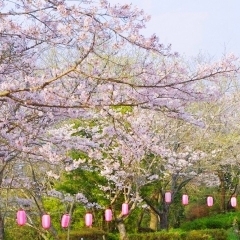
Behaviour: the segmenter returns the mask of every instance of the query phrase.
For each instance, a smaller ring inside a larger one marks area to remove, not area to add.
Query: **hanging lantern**
[[[128,215],[129,211],[129,208],[127,203],[123,203],[122,206],[122,213],[121,211],[122,215]]]
[[[62,228],[68,228],[68,227],[70,223],[70,215],[69,214],[65,214],[62,216],[61,223]]]
[[[236,207],[237,205],[237,198],[235,196],[231,197],[231,201],[230,199],[231,205],[232,207]]]
[[[165,202],[167,203],[171,203],[171,192],[166,192],[165,195]]]
[[[25,225],[27,221],[26,212],[23,210],[18,210],[17,215],[17,224],[21,226]]]
[[[182,196],[182,204],[184,205],[188,205],[189,199],[188,200],[188,195],[184,194]]]
[[[86,213],[85,218],[85,224],[87,227],[91,227],[92,226],[93,218],[92,214],[90,213]]]
[[[105,212],[105,219],[107,222],[112,220],[112,210],[110,209],[106,209]]]
[[[45,229],[49,229],[51,225],[51,221],[50,216],[49,214],[45,214],[43,215],[42,216],[42,227]]]
[[[207,206],[211,207],[212,205],[213,207],[213,197],[212,196],[208,196],[207,199]]]

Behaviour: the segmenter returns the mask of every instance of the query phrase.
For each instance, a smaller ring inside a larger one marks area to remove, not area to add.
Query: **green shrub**
[[[85,240],[95,240],[102,239],[103,236],[108,234],[103,231],[95,228],[89,228],[87,229],[81,229],[81,231],[70,231],[70,239],[73,240],[78,240],[82,238]],[[66,240],[67,238],[67,231],[64,233],[59,234],[59,240]]]
[[[106,239],[109,240],[119,240],[119,234],[108,233]]]
[[[129,234],[129,240],[180,240],[182,239],[180,233],[176,232],[172,232],[160,231],[162,232],[148,233],[143,233],[133,234]]]
[[[208,229],[204,230],[194,230],[187,233],[186,240],[226,240],[227,238],[227,231],[223,229]]]
[[[129,234],[129,240],[227,240],[227,231],[223,229],[215,229],[197,230],[193,230],[189,232],[183,232],[179,229],[177,230],[172,230],[168,232],[167,231],[163,231],[152,233],[147,233]]]
[[[219,219],[209,219],[207,220],[206,221],[206,228],[211,229],[219,229],[223,228],[227,229],[229,226],[229,224],[223,220]]]
[[[18,239],[24,240],[35,239],[37,235],[38,237],[38,232],[36,231],[32,228],[28,226],[21,226],[23,227],[15,226],[13,223],[13,227],[10,229],[11,228],[6,228],[4,234],[4,239],[7,240],[20,240]]]
[[[206,233],[201,231],[194,230],[192,231],[191,231],[187,234],[186,239],[187,240],[212,240],[212,239],[211,235],[210,235]]]
[[[195,220],[194,220],[190,222],[186,222],[181,225],[180,228],[186,231],[195,230],[206,229],[207,227],[206,228],[206,223],[205,219],[197,219]]]
[[[233,222],[239,219],[240,219],[240,217],[238,213],[228,213],[224,214],[218,214],[210,217],[206,217],[198,219],[196,219],[192,221],[181,224],[180,228],[186,231],[194,230],[207,229],[219,229],[223,228],[224,229],[228,229],[233,226]]]
[[[226,239],[233,240],[239,240],[239,233],[236,232],[236,230],[235,232],[233,228],[229,228],[231,229],[228,229],[227,234],[228,238]]]

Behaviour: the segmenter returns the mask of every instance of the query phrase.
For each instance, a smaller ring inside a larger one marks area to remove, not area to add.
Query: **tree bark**
[[[126,230],[125,225],[122,219],[117,221],[117,226],[120,236],[120,240],[129,240],[129,238],[128,238]]]
[[[149,228],[155,231],[159,230],[158,229],[158,216],[151,208],[150,210],[150,219]]]
[[[218,175],[220,182],[220,208],[221,212],[225,212],[226,210],[226,203],[225,205],[226,197],[226,193],[225,184],[224,180],[225,181],[223,172],[222,171],[218,171]]]
[[[168,222],[169,206],[167,204],[163,203],[163,208],[160,214],[159,213],[160,219],[160,228],[163,229],[168,229],[169,224]]]

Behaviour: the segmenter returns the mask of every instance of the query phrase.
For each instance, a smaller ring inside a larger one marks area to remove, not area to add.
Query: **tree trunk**
[[[226,195],[225,182],[224,175],[222,171],[218,171],[218,175],[220,182],[220,206],[221,212],[225,212],[226,210],[226,205],[225,203],[226,199]]]
[[[163,229],[168,229],[168,223],[169,225],[168,221],[169,207],[169,206],[164,203],[163,204],[163,208],[160,214],[159,213],[160,217],[160,228]]]
[[[120,240],[128,240],[128,238],[126,230],[125,225],[122,219],[117,221],[117,226],[120,236]]]
[[[158,216],[151,208],[150,210],[150,221],[149,228],[155,231],[159,230],[158,229]]]

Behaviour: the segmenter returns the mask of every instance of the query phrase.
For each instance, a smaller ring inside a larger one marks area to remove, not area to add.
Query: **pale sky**
[[[147,36],[155,33],[160,38],[160,42],[166,44],[172,44],[172,49],[187,57],[195,57],[200,53],[215,58],[219,58],[225,53],[233,53],[240,57],[240,0],[109,0],[110,3],[131,3],[142,9],[152,17],[143,33]]]

